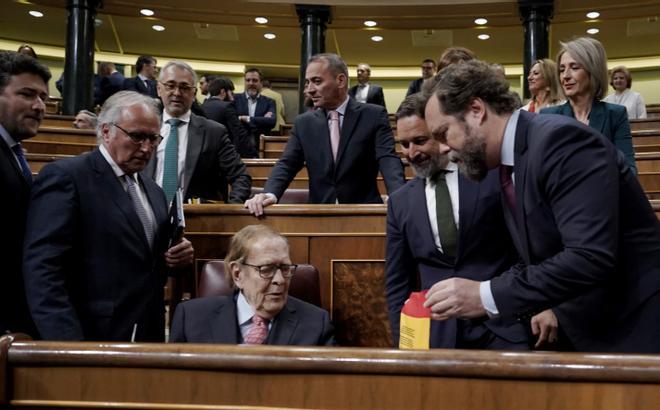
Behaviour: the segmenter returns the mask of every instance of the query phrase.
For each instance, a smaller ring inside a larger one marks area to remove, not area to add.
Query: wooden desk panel
[[[4,366],[12,381],[3,400],[14,408],[28,406],[56,408],[228,409],[245,408],[276,409],[441,409],[464,410],[470,409],[619,410],[655,409],[660,406],[660,357],[647,355],[528,353],[452,350],[402,351],[381,349],[309,348],[258,346],[112,344],[33,342],[15,342],[8,347]]]
[[[41,125],[43,127],[64,127],[73,128],[73,123],[75,116],[64,115],[46,114],[43,119]]]

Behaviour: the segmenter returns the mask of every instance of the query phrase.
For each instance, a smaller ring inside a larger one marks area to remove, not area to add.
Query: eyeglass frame
[[[186,83],[174,83],[157,81],[165,88],[166,92],[173,92],[178,89],[181,94],[196,93],[197,87]]]
[[[293,277],[299,265],[297,264],[273,264],[255,265],[249,264],[243,261],[239,261],[243,265],[248,266],[256,269],[258,273],[261,278],[270,280],[275,276],[278,270],[280,271],[282,275],[285,279],[289,279]],[[271,276],[267,276],[262,272],[262,268],[267,267],[276,267]],[[288,266],[291,272],[289,274],[285,274],[281,267]]]
[[[124,132],[129,138],[133,143],[140,146],[146,141],[153,145],[158,145],[162,141],[163,137],[159,134],[154,134],[150,135],[143,133],[129,132],[122,127],[115,123],[109,123]],[[143,136],[148,135],[146,138],[140,138],[136,140],[135,135],[139,134]]]

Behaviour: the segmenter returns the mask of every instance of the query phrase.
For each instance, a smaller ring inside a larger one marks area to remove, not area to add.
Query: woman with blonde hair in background
[[[530,100],[522,109],[532,112],[538,112],[543,108],[557,105],[562,102],[559,86],[559,80],[557,74],[557,70],[555,62],[549,59],[538,59],[531,68],[527,78],[529,90],[532,96]]]
[[[614,104],[622,105],[626,107],[629,119],[642,119],[647,118],[646,106],[642,97],[640,94],[631,90],[632,78],[628,69],[624,66],[616,66],[611,71],[611,79],[610,84],[613,88],[615,92],[605,97],[603,101]]]
[[[635,173],[637,172],[628,117],[625,107],[601,101],[607,91],[608,77],[606,62],[606,54],[603,46],[598,40],[587,37],[582,37],[562,44],[557,59],[559,78],[567,103],[560,105],[543,109],[540,113],[558,114],[572,117],[586,125],[597,130],[613,143],[625,156],[626,162]]]

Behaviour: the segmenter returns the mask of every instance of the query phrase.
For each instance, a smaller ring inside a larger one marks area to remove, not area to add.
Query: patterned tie
[[[179,185],[178,184],[178,127],[183,121],[176,118],[171,118],[166,122],[171,125],[167,143],[165,149],[162,187],[165,193],[168,205],[171,202]]]
[[[263,344],[267,338],[268,330],[268,321],[265,319],[255,314],[252,318],[252,325],[249,330],[245,338],[245,344]]]
[[[514,216],[514,221],[517,210],[515,191],[515,187],[513,183],[512,178],[513,166],[500,165],[500,181],[502,189],[502,192],[505,198],[507,204],[511,212]]]
[[[434,176],[436,185],[435,187],[436,203],[436,212],[438,228],[442,249],[444,254],[449,257],[455,257],[457,244],[457,232],[451,199],[446,181],[446,173],[449,172],[444,170],[439,172]]]
[[[329,111],[330,123],[330,135],[333,158],[336,162],[338,150],[340,138],[340,128],[339,113],[334,110]]]
[[[136,184],[133,176],[123,175],[128,187],[128,194],[133,204],[135,210],[139,218],[144,230],[145,236],[151,249],[153,246],[153,241],[154,231],[152,222],[148,216],[147,212],[140,200],[137,190],[138,190],[138,185]]]
[[[21,171],[27,182],[29,186],[32,186],[33,182],[32,172],[31,171],[29,165],[26,160],[21,144],[17,142],[17,144],[11,147],[12,150],[16,156],[20,164]]]

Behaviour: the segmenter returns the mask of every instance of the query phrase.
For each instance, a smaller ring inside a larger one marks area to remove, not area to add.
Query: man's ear
[[[241,289],[242,289],[242,277],[239,262],[235,261],[234,261],[229,264],[229,271],[230,269],[229,275],[231,275],[232,280],[234,284],[234,287]]]
[[[103,140],[105,143],[109,143],[110,139],[110,124],[108,123],[105,123],[101,124],[101,131],[103,139]]]
[[[472,117],[472,120],[476,120],[479,125],[482,125],[487,118],[487,109],[485,102],[481,99],[477,97],[473,99],[470,103],[468,107],[467,114],[468,116]]]
[[[340,74],[336,76],[336,81],[339,87],[340,88],[344,88],[347,84],[347,77],[345,74],[341,73]]]

